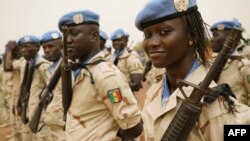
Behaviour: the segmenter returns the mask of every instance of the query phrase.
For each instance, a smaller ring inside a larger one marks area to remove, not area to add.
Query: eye
[[[150,39],[152,35],[151,33],[145,33],[144,31],[144,38],[146,39]]]
[[[160,35],[166,35],[170,33],[171,31],[167,29],[163,29],[160,31]]]
[[[75,36],[80,32],[78,30],[73,30],[69,31],[69,34],[73,35],[71,36]]]

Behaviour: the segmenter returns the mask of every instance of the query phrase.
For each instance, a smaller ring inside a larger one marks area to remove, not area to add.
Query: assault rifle
[[[24,97],[24,93],[25,93],[24,89],[27,89],[25,87],[27,79],[28,72],[29,68],[29,64],[27,60],[25,67],[23,79],[20,87],[19,95],[17,103],[17,113],[20,117],[21,116],[22,110],[22,98]]]
[[[61,66],[61,70],[62,88],[62,102],[64,110],[64,121],[66,121],[66,118],[67,112],[70,106],[72,98],[72,76],[71,65],[68,61],[69,57],[67,51],[67,34],[68,34],[67,30],[67,26],[63,26],[62,28],[63,34],[63,61]]]
[[[26,80],[27,79],[25,84],[22,90],[21,105],[21,118],[23,123],[26,124],[28,123],[29,119],[27,117],[27,111],[28,105],[30,94],[30,90],[33,78],[33,74],[34,72],[35,66],[31,65],[33,64],[32,61],[33,63],[32,59],[29,63],[29,68],[27,76]]]
[[[40,95],[41,95],[41,98],[38,105],[37,106],[34,114],[28,125],[33,133],[37,133],[39,131],[38,128],[40,120],[40,119],[43,109],[46,109],[48,104],[50,103],[53,97],[52,92],[55,87],[57,84],[61,75],[61,70],[60,65],[59,65],[53,74],[53,75],[50,80],[50,81],[46,87],[43,90]],[[59,62],[61,65],[62,60],[61,62]]]
[[[179,88],[186,100],[184,101],[178,110],[171,123],[165,132],[162,138],[161,137],[161,141],[186,141],[188,136],[195,124],[199,117],[201,112],[202,104],[200,101],[205,94],[209,94],[209,86],[210,84],[213,80],[217,73],[219,73],[220,69],[224,69],[223,68],[231,50],[237,46],[238,41],[239,41],[241,36],[242,30],[235,27],[234,28],[230,33],[224,43],[223,47],[218,56],[211,67],[203,81],[198,85],[193,84],[186,81],[180,80],[178,80],[177,84]],[[182,88],[184,86],[190,86],[194,87],[194,89],[191,94],[190,97],[187,97]]]

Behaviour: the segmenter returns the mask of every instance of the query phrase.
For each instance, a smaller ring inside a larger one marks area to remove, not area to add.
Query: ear
[[[99,39],[99,31],[98,30],[94,30],[92,33],[92,40],[94,41],[98,41]]]

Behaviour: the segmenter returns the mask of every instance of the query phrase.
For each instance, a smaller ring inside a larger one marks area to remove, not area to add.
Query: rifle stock
[[[50,80],[49,84],[45,87],[41,93],[41,98],[38,105],[37,106],[34,114],[28,125],[31,130],[33,133],[37,133],[39,131],[38,128],[41,116],[43,109],[46,109],[47,105],[51,102],[53,96],[52,93],[53,90],[57,84],[61,75],[61,69],[59,65],[56,70],[53,74],[53,75]],[[61,65],[62,60],[61,62],[59,62]]]
[[[28,125],[31,130],[33,133],[37,133],[38,132],[38,128],[41,116],[41,114],[44,108],[46,103],[45,99],[41,100],[40,99],[38,106],[37,106],[34,114]],[[46,95],[46,94],[50,93],[47,87],[44,89],[43,88],[42,94]]]
[[[68,63],[68,59],[67,46],[67,26],[63,26],[62,28],[63,34],[63,62],[61,67],[61,71],[62,87],[62,102],[64,110],[64,121],[66,121],[66,115],[71,103],[72,97],[72,73],[69,62]]]
[[[186,141],[188,136],[195,124],[201,112],[202,105],[200,101],[209,88],[210,83],[212,82],[217,73],[221,72],[218,68],[222,69],[224,66],[231,50],[236,47],[237,44],[240,39],[242,31],[242,30],[235,27],[228,36],[225,42],[224,43],[223,47],[218,56],[209,70],[206,76],[199,86],[193,84],[185,81],[179,80],[177,83],[179,87],[180,90],[184,96],[186,100],[182,104],[178,110],[172,121],[161,139],[161,141]],[[182,89],[183,84],[185,86],[190,86],[194,87],[194,89],[191,94],[190,97],[187,97]]]

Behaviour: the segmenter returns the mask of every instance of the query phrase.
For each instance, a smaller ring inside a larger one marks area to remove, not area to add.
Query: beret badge
[[[83,15],[81,14],[76,14],[73,16],[73,20],[75,24],[79,24],[83,22],[84,18],[83,20]]]
[[[26,42],[30,42],[30,37],[26,36],[25,38],[24,36],[24,41]]]
[[[178,12],[183,12],[187,10],[188,8],[188,0],[174,0],[174,3],[175,7]]]
[[[53,39],[56,39],[60,36],[56,33],[52,33],[51,36]]]
[[[218,24],[217,26],[217,30],[224,30],[225,27],[224,24]]]
[[[121,38],[123,36],[121,34],[117,34],[116,38]]]

